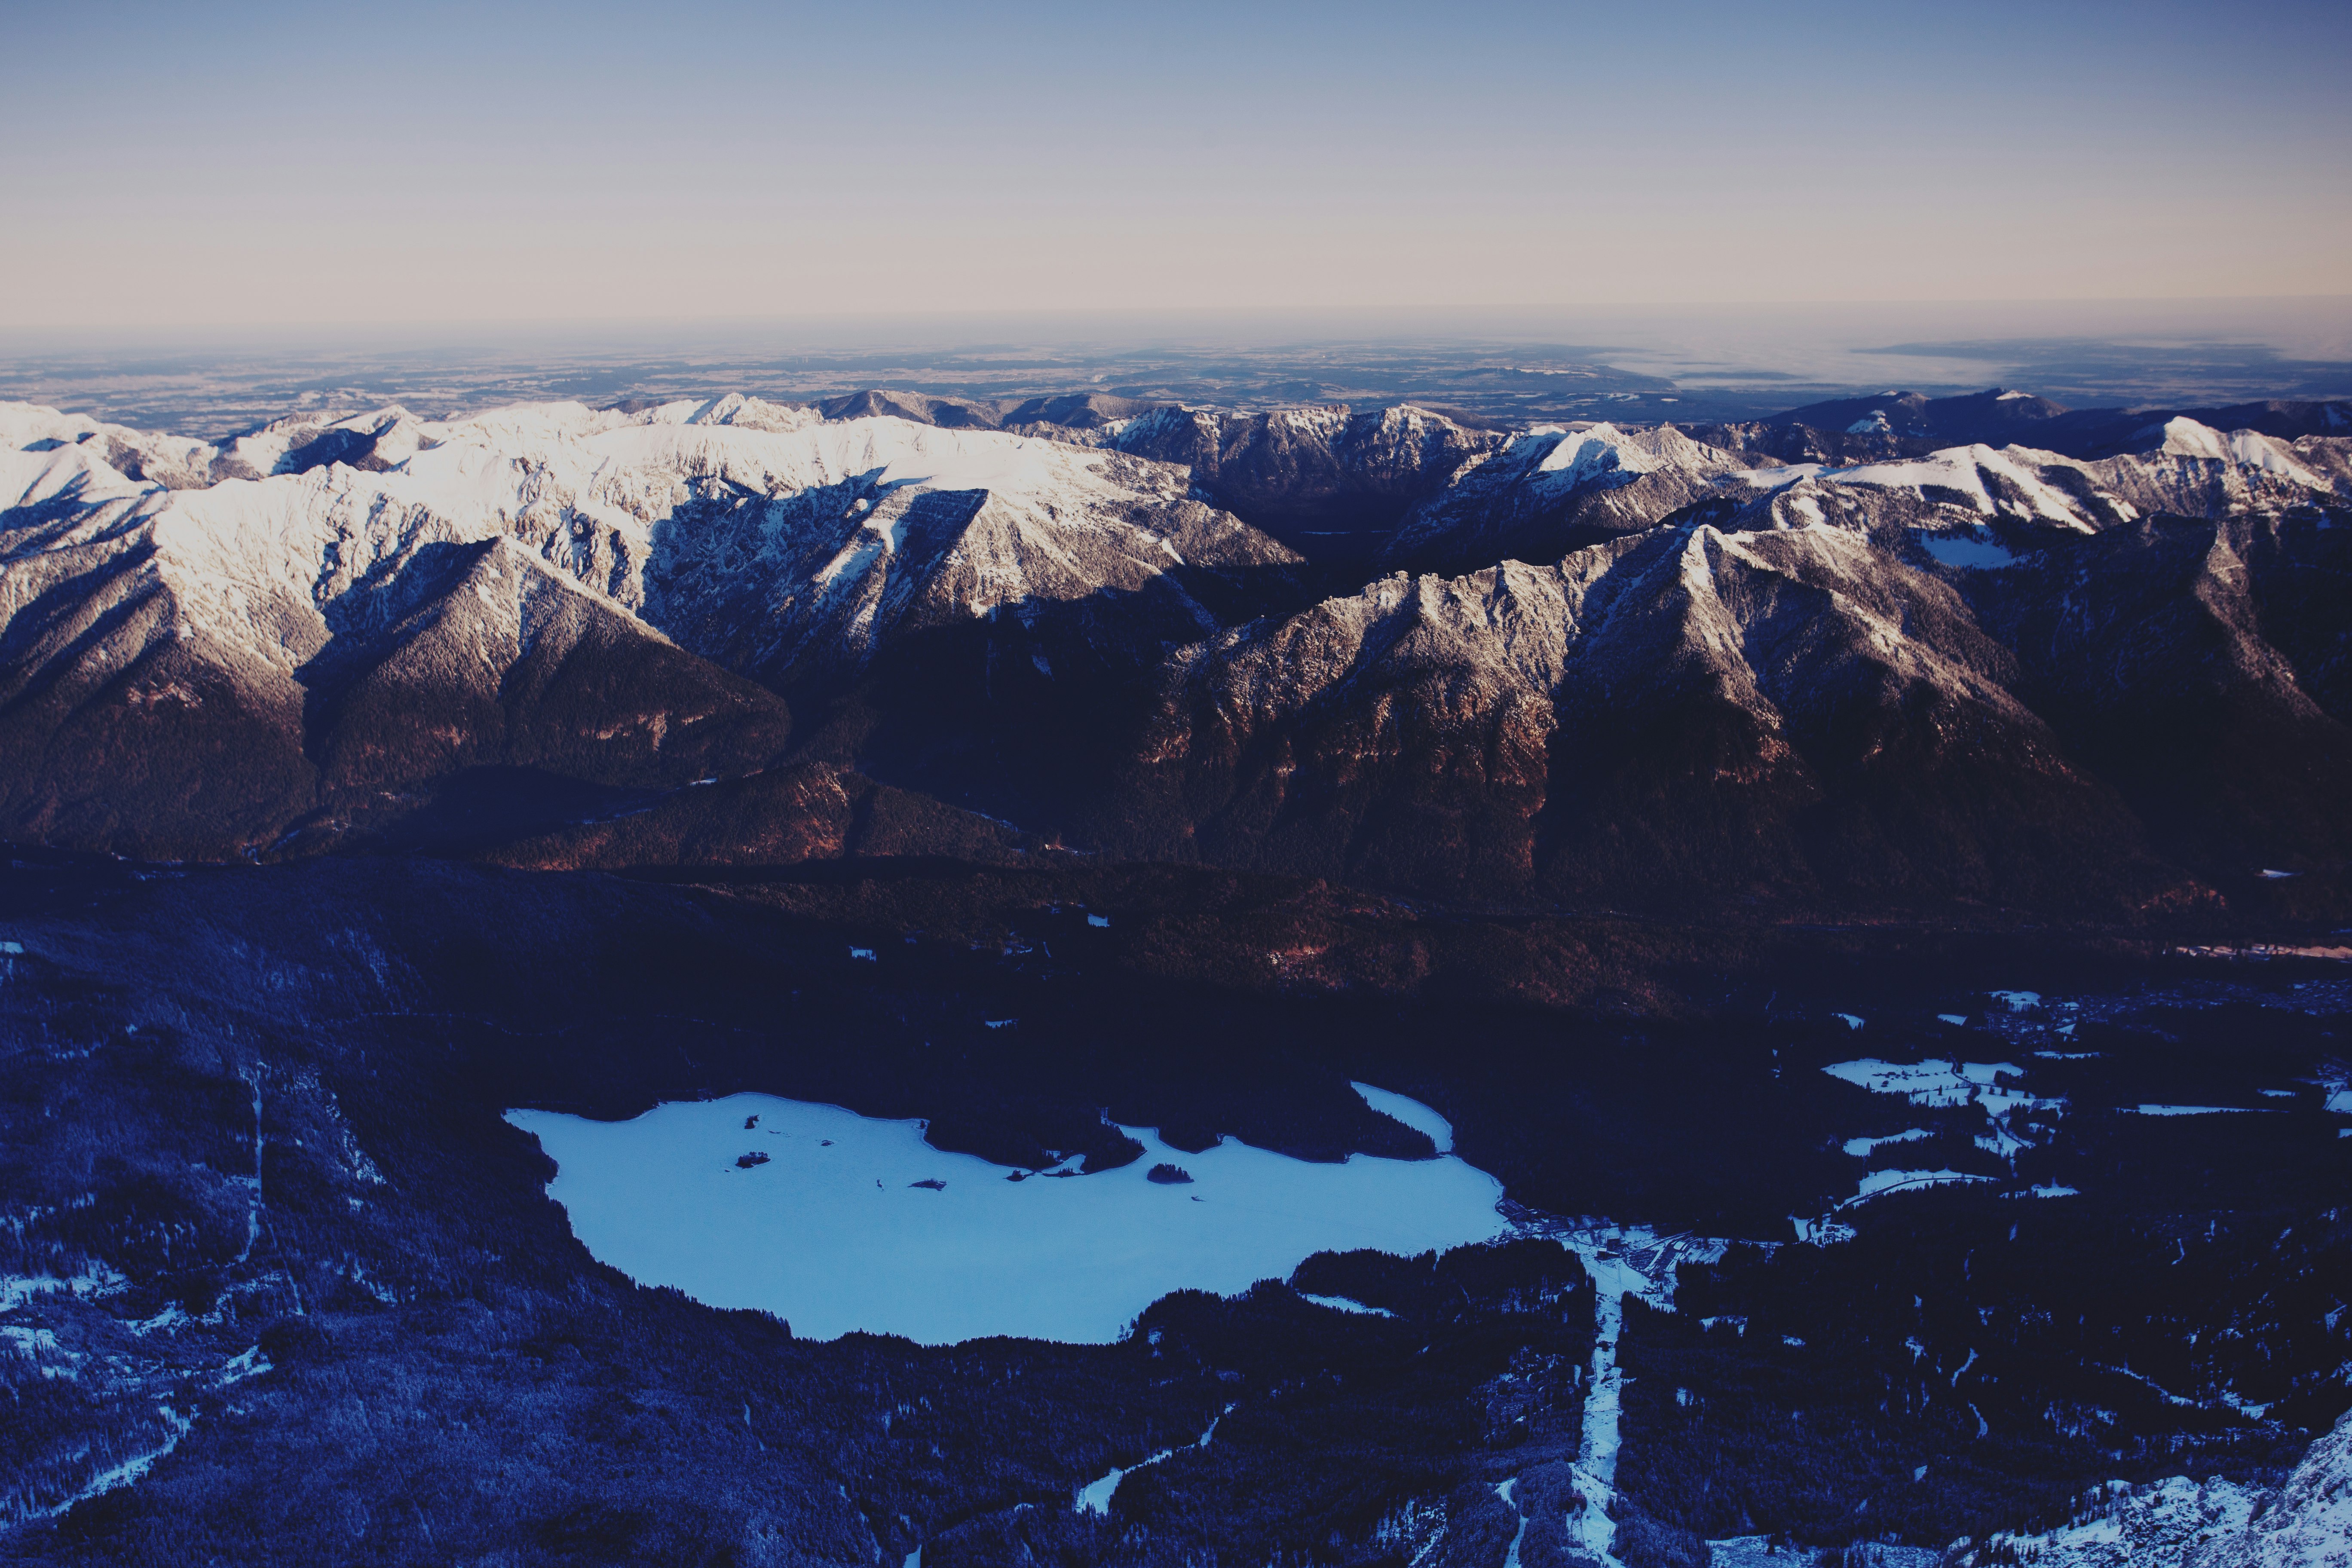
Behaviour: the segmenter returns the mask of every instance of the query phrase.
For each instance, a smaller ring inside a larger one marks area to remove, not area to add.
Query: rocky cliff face
[[[1952,583],[1885,557],[1862,535],[1827,528],[1729,532],[1701,523],[1591,545],[1548,567],[1507,563],[1457,578],[1399,574],[1289,620],[1247,627],[1186,653],[1172,669],[1165,719],[1150,762],[1200,809],[1209,858],[1465,890],[1502,886],[1587,899],[1640,888],[1656,898],[1772,888],[1919,889],[1924,877],[1958,896],[2047,895],[2084,852],[2133,855],[2110,792],[2073,764],[2049,725],[2014,694],[2016,657],[1984,631]]]
[[[1291,559],[1278,545],[1192,498],[1181,470],[1062,442],[936,428],[889,417],[826,422],[807,412],[731,399],[625,413],[553,405],[441,425],[395,411],[333,422],[288,422],[215,450],[13,408],[0,513],[0,663],[7,819],[21,835],[146,854],[255,852],[307,826],[379,815],[437,782],[479,768],[530,769],[593,787],[664,789],[762,767],[783,752],[791,723],[775,686],[856,669],[896,638],[1004,616],[1025,624],[1086,604],[1087,634],[1107,647],[1148,647],[1203,636],[1216,622],[1184,584]],[[166,467],[179,489],[117,468],[110,452],[144,472]]]
[[[1357,412],[1341,405],[1250,413],[1165,407],[1128,420],[1104,438],[1118,449],[1188,468],[1194,484],[1221,505],[1288,542],[1353,560],[1372,552],[1405,511],[1440,489],[1464,465],[1502,447],[1506,435],[1420,408],[1399,407]]]
[[[2154,905],[2205,897],[2201,880],[2337,865],[2351,845],[2323,802],[2352,786],[2343,710],[2345,614],[2321,605],[2318,585],[2341,571],[2335,445],[2219,434],[2177,421],[2161,451],[2093,462],[1980,447],[1857,468],[1750,468],[1670,432],[1536,434],[1466,468],[1397,531],[1397,553],[1508,554],[1507,541],[1580,529],[1612,536],[1538,566],[1513,561],[1459,575],[1401,573],[1290,618],[1228,631],[1172,660],[1144,776],[1208,858],[1426,886],[1516,886],[1575,898],[1806,889],[1861,900],[1895,893],[2042,903],[2073,895]]]
[[[400,411],[284,421],[216,448],[16,405],[0,412],[0,733],[9,833],[149,855],[295,852],[461,815],[484,843],[653,808],[713,777],[741,845],[845,845],[844,769],[1110,852],[1209,860],[1477,897],[1618,902],[1703,896],[1879,905],[1958,898],[2045,907],[2190,907],[2264,871],[2339,879],[2352,840],[2334,803],[2352,796],[2352,621],[2343,592],[2352,440],[2165,421],[2134,451],[2096,458],[1976,443],[1861,463],[1788,462],[1658,428],[1488,432],[1424,410],[1138,411],[1088,396],[1010,410],[898,399],[820,410],[738,398],[598,411],[553,404],[436,423]],[[1333,520],[1363,565],[1314,564],[1235,512],[1314,544]],[[823,796],[832,826],[809,834],[750,826]]]

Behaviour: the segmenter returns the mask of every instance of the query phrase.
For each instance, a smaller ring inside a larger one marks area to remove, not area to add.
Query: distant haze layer
[[[1832,396],[1905,388],[1937,394],[2005,385],[2074,406],[2218,406],[2267,398],[2326,399],[2352,395],[2352,296],[2314,299],[1653,306],[951,313],[933,310],[816,319],[463,323],[0,329],[0,396],[217,440],[295,411],[403,406],[434,416],[558,398],[601,404],[744,395],[808,402],[873,387],[963,397],[1021,399],[1083,392],[1227,407],[1415,403],[1516,420],[1698,421],[1759,417]]]

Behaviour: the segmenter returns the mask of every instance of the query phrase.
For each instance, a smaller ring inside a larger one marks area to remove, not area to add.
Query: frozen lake
[[[1126,1127],[1146,1152],[1129,1166],[1091,1175],[1035,1174],[1016,1182],[1006,1166],[929,1147],[919,1121],[875,1121],[835,1107],[745,1093],[720,1100],[664,1104],[627,1122],[603,1122],[549,1111],[510,1110],[508,1121],[535,1136],[560,1170],[549,1189],[592,1254],[646,1285],[670,1285],[711,1306],[769,1310],[805,1337],[824,1339],[862,1329],[937,1344],[1002,1334],[1074,1342],[1110,1342],[1153,1300],[1185,1287],[1229,1294],[1288,1272],[1315,1251],[1369,1247],[1405,1255],[1492,1238],[1508,1228],[1496,1208],[1501,1184],[1450,1154],[1423,1162],[1356,1155],[1339,1164],[1303,1162],[1230,1140],[1198,1154],[1169,1148],[1150,1128]],[[1451,1127],[1428,1106],[1359,1085],[1373,1105],[1451,1145]],[[1146,1173],[1164,1162],[1190,1173],[1190,1184],[1156,1184]],[[738,1158],[755,1152],[769,1159],[746,1168]]]

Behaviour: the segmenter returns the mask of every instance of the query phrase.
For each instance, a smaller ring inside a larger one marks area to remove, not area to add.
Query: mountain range
[[[2252,907],[2328,914],[2344,900],[2352,791],[2352,415],[2340,404],[2075,412],[2021,393],[1846,399],[1741,426],[1517,427],[1411,405],[1244,411],[1147,405],[1092,394],[1000,403],[876,391],[811,405],[730,398],[644,405],[533,405],[438,421],[399,408],[286,418],[217,446],[0,404],[0,836],[151,858],[221,860],[419,847],[522,865],[770,864],[860,853],[1004,858],[1079,853],[1276,871],[1411,894],[1588,908],[1699,903],[1885,913],[1941,900],[2107,917]]]

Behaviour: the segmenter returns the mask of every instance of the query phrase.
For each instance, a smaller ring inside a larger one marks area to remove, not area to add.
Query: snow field
[[[1430,1136],[1439,1154],[1450,1154],[1454,1148],[1453,1131],[1450,1121],[1430,1107],[1403,1096],[1361,1082],[1351,1082],[1350,1086],[1375,1110]]]
[[[2001,1080],[2024,1078],[2024,1070],[2012,1063],[1930,1059],[1906,1064],[1863,1058],[1825,1067],[1823,1072],[1879,1094],[1900,1095],[1914,1105],[1934,1107],[1979,1106],[1987,1116],[1988,1130],[1975,1138],[1977,1146],[2009,1162],[2013,1171],[2017,1154],[2032,1144],[2016,1131],[2012,1119],[2016,1111],[2063,1109],[2063,1101],[2040,1099]],[[1929,1186],[1987,1182],[1995,1178],[1949,1170],[1888,1170],[1869,1171],[1861,1180],[1854,1196],[1837,1205],[1839,1209],[1891,1192],[1920,1190]],[[1850,1138],[1843,1146],[1848,1155],[1866,1159],[1885,1145],[1919,1141],[1932,1136],[1928,1129],[1914,1128],[1895,1133]],[[1824,1216],[1816,1221],[1792,1215],[1800,1240],[1841,1240],[1845,1230]],[[1991,995],[2012,1013],[2040,1005],[2040,994],[2031,992],[1995,992]],[[2072,1195],[2072,1189],[2034,1190],[2037,1195]]]
[[[1110,1501],[1125,1475],[1164,1461],[1181,1450],[1168,1447],[1160,1451],[1129,1467],[1114,1467],[1104,1476],[1076,1490],[1073,1505],[1078,1511],[1107,1514]],[[1223,1414],[1229,1414],[1233,1406],[1228,1405],[1219,1416],[1212,1419],[1198,1439],[1189,1447],[1197,1448],[1209,1447]]]
[[[1978,1099],[1984,1090],[1994,1088],[2001,1077],[2023,1078],[2025,1070],[2011,1063],[1955,1062],[1939,1058],[1906,1064],[1864,1058],[1823,1067],[1823,1072],[1879,1094],[1904,1094],[1913,1104],[1926,1106],[1958,1106]]]

